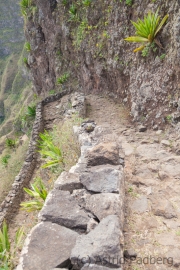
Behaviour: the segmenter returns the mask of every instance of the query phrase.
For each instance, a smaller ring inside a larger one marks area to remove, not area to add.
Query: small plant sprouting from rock
[[[69,13],[69,21],[74,21],[75,22],[79,21],[78,13],[77,12],[77,8],[75,4],[74,3],[70,6]]]
[[[24,47],[28,53],[29,52],[31,51],[31,46],[29,42],[26,42],[24,46]]]
[[[133,2],[133,0],[126,0],[125,4],[126,2],[126,5],[131,6],[132,6]]]
[[[25,188],[24,187],[24,191],[34,199],[34,200],[29,201],[21,203],[21,210],[26,210],[24,211],[30,212],[38,210],[38,211],[42,209],[44,202],[47,196],[47,190],[42,181],[41,178],[38,177],[32,185],[31,183],[31,189]]]
[[[28,64],[28,60],[25,56],[23,59],[23,62],[26,64]]]
[[[171,115],[167,115],[166,118],[166,119],[169,124],[172,120],[172,116]]]
[[[158,57],[162,60],[164,60],[166,56],[166,55],[167,54],[163,54]]]
[[[89,7],[91,5],[92,1],[93,0],[83,0],[82,3],[85,7]]]
[[[34,16],[37,10],[37,7],[34,5],[33,5],[31,0],[21,0],[20,3],[21,12],[23,16],[25,19],[26,20],[28,16],[32,15]]]
[[[134,26],[136,29],[136,36],[132,36],[125,38],[126,41],[138,43],[140,43],[144,44],[134,50],[134,52],[142,51],[145,47],[154,42],[159,46],[160,46],[159,42],[157,41],[156,36],[161,29],[162,27],[165,23],[169,16],[170,15],[165,15],[161,22],[160,21],[160,17],[158,14],[158,9],[155,13],[149,12],[145,17],[144,15],[144,20],[138,19],[137,22],[135,22],[131,21]]]
[[[62,76],[57,79],[57,84],[61,84],[61,85],[65,83],[69,78],[70,77],[69,73],[64,73]]]
[[[142,55],[143,57],[147,57],[152,49],[153,52],[156,52],[157,48],[156,44],[153,42],[145,46],[143,50],[142,51]]]

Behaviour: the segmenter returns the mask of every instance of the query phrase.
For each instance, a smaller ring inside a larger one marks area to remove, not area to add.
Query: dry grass
[[[64,170],[68,171],[72,166],[76,164],[80,155],[80,147],[76,138],[73,132],[73,126],[76,125],[80,124],[82,121],[82,119],[73,117],[75,118],[67,120],[62,124],[64,125],[58,125],[54,128],[52,133],[53,135],[53,140],[56,145],[62,150],[64,159],[64,163],[65,165]]]
[[[0,169],[1,173],[0,180],[0,202],[2,202],[5,197],[8,193],[10,189],[15,177],[19,172],[25,159],[26,154],[28,147],[29,141],[26,141],[15,150],[5,149],[2,154],[0,158]],[[11,156],[9,160],[8,159],[8,164],[6,167],[2,164],[1,160],[2,156],[7,155],[5,154],[9,154]]]

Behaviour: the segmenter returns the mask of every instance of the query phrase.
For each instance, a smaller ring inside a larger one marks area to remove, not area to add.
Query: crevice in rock
[[[55,268],[63,269],[62,268],[72,269],[73,265],[72,266],[71,261],[69,257],[68,259],[57,266]]]

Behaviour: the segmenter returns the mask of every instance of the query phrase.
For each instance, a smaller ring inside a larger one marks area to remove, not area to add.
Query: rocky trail
[[[100,126],[109,127],[112,131],[111,136],[115,138],[121,144],[125,154],[125,174],[126,196],[126,219],[124,231],[125,241],[125,245],[127,261],[125,265],[125,269],[133,270],[146,269],[159,269],[163,270],[168,269],[180,268],[180,173],[180,158],[179,154],[180,138],[179,134],[172,128],[168,128],[164,131],[152,131],[138,132],[144,128],[135,128],[128,122],[127,113],[112,102],[102,98],[97,98],[92,96],[88,98],[91,105],[91,109],[88,116],[96,121]]]
[[[121,152],[121,156],[124,160],[125,192],[125,198],[124,202],[125,210],[125,219],[123,231],[124,237],[123,243],[125,251],[121,267],[126,270],[153,269],[180,269],[180,199],[179,195],[180,191],[180,158],[179,154],[180,138],[179,134],[170,126],[164,131],[160,130],[156,131],[147,130],[143,127],[135,127],[130,122],[128,112],[124,107],[116,103],[112,100],[101,96],[89,95],[86,97],[87,109],[86,117],[95,122],[100,129],[99,142],[113,142],[120,146]],[[63,114],[68,106],[71,114],[71,110],[68,97],[66,95],[61,102],[54,102],[47,105],[44,114],[44,118],[46,129],[50,129],[57,123],[63,119]],[[12,228],[15,228],[19,224],[28,223],[32,219],[32,215],[20,213],[15,217]],[[49,222],[54,218],[57,219],[56,215],[49,220],[49,213],[45,210],[39,215],[39,220]],[[82,198],[88,194],[81,194],[76,190],[74,197],[83,208]],[[106,210],[108,214],[116,214],[121,216],[117,209],[107,206]],[[76,235],[65,230],[64,233],[75,239]],[[47,228],[39,226],[43,231],[41,237],[46,233]],[[96,213],[98,220],[102,218],[104,214]],[[68,194],[64,194],[63,200],[68,202]],[[75,189],[83,187],[77,182]],[[66,225],[63,220],[63,226],[71,228],[72,225]],[[102,199],[101,199],[96,207],[101,207]],[[59,222],[62,226],[62,221],[55,220],[53,224]],[[117,268],[118,265],[113,264],[109,267]],[[98,224],[87,225],[93,228]],[[76,169],[69,172],[73,173],[77,173]],[[84,231],[85,225],[78,233]],[[86,269],[97,269],[94,267]],[[88,221],[83,221],[86,225]],[[66,243],[67,238],[63,239]],[[29,269],[27,268],[17,268],[20,269]],[[67,263],[64,267],[67,269]],[[87,268],[84,265],[83,270]],[[107,269],[99,267],[98,269]],[[62,268],[62,264],[61,266],[56,268]],[[60,248],[57,244],[57,249]]]

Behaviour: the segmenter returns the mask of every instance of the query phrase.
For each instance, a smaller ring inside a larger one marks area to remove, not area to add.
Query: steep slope
[[[28,72],[24,66],[23,57],[26,53],[23,49],[24,42],[23,19],[20,13],[19,1],[17,0],[14,1],[10,0],[0,2],[0,123],[4,122],[0,127],[0,136],[4,135],[12,131],[12,124],[26,97],[22,94],[24,90],[27,85],[28,81]],[[17,105],[21,102],[20,106]],[[20,97],[21,93],[23,97]]]
[[[167,117],[172,118],[171,114],[179,107],[179,63],[178,59],[179,55],[179,34],[180,28],[179,19],[179,4],[176,0],[170,1],[159,0],[155,1],[150,0],[118,1],[111,0],[103,1],[88,1],[34,0],[34,7],[36,6],[36,13],[29,15],[26,25],[26,37],[31,45],[31,52],[29,56],[29,63],[35,88],[38,93],[46,92],[50,90],[54,89],[57,79],[68,72],[72,88],[81,89],[86,92],[93,92],[109,94],[116,99],[123,101],[125,105],[130,107],[133,120],[143,122],[152,126],[156,129],[166,122]],[[134,53],[132,52],[136,45],[125,42],[124,38],[135,33],[130,20],[136,21],[138,17],[142,18],[150,10],[155,11],[159,8],[161,19],[164,15],[169,14],[168,22],[158,36],[158,38],[163,48],[157,47],[156,52],[151,51],[147,57],[142,57],[140,53]]]

